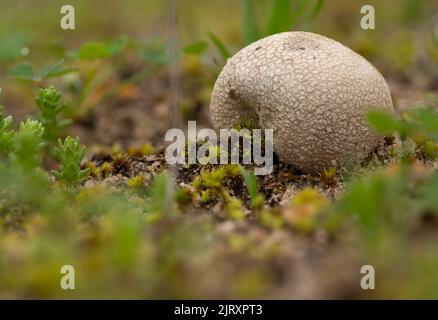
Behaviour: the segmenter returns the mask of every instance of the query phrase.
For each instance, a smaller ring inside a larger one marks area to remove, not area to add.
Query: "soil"
[[[359,290],[360,268],[364,263],[365,255],[355,244],[354,235],[346,230],[334,236],[323,230],[318,230],[310,234],[300,234],[291,229],[271,230],[260,224],[249,212],[250,201],[245,183],[241,177],[232,177],[223,182],[231,195],[243,200],[246,207],[247,217],[239,222],[224,217],[225,204],[218,200],[203,202],[193,200],[181,208],[185,219],[207,219],[214,224],[213,235],[217,244],[216,253],[221,264],[212,274],[207,283],[198,280],[197,273],[205,274],[205,270],[195,270],[205,267],[202,263],[191,265],[191,272],[186,281],[196,283],[190,286],[192,294],[201,293],[204,298],[229,298],[229,286],[223,284],[241,270],[260,265],[272,278],[263,298],[301,298],[356,298],[364,295],[364,291]],[[88,121],[76,123],[71,129],[71,134],[78,135],[84,144],[105,146],[89,153],[88,160],[98,168],[107,163],[110,168],[105,176],[92,176],[85,184],[85,188],[102,183],[116,188],[126,186],[129,179],[138,175],[144,175],[144,184],[148,185],[155,175],[168,167],[164,159],[163,138],[165,133],[172,125],[170,120],[169,83],[166,73],[162,73],[157,77],[147,80],[136,88],[131,95],[120,95],[97,107]],[[332,199],[340,196],[345,188],[340,174],[328,181],[322,177],[304,174],[275,158],[273,173],[259,177],[259,190],[265,197],[264,205],[274,208],[282,208],[297,192],[305,187],[312,187]],[[411,103],[425,98],[421,90],[393,80],[390,84],[398,111],[405,110]],[[268,252],[274,247],[276,253],[269,259],[261,260],[232,249],[226,244],[230,235],[243,237],[252,243]],[[190,191],[193,180],[200,175],[202,170],[209,169],[198,165],[180,165],[174,175],[175,185]],[[146,143],[152,144],[156,151],[151,155],[131,154],[115,157],[110,150],[116,143],[124,150]],[[190,119],[196,119],[201,127],[209,127],[206,101],[192,99]],[[388,149],[394,142],[388,141],[371,154],[365,165],[371,165],[376,160],[380,165],[389,163]]]
[[[218,283],[199,284],[193,289],[208,293],[209,298],[229,297],[226,291],[228,287],[220,284],[221,280],[225,281],[244,268],[249,268],[255,264],[267,264],[261,267],[275,278],[266,292],[266,298],[345,298],[358,296],[357,291],[360,267],[363,258],[361,252],[352,247],[348,232],[342,233],[344,238],[335,238],[321,229],[309,236],[297,233],[290,229],[273,231],[259,224],[249,213],[249,198],[245,183],[240,176],[225,180],[225,184],[231,195],[244,200],[248,217],[242,221],[229,220],[224,216],[225,204],[217,200],[206,202],[193,201],[182,210],[186,219],[194,219],[199,216],[212,220],[215,226],[213,233],[217,240],[217,251],[226,263],[220,269],[223,274],[210,278]],[[118,97],[95,110],[91,123],[76,123],[72,130],[88,145],[97,144],[111,147],[116,140],[124,148],[136,146],[146,142],[152,144],[157,150],[154,154],[146,156],[124,156],[115,160],[109,150],[90,153],[89,158],[98,168],[105,163],[111,164],[111,171],[108,177],[92,177],[85,183],[86,187],[101,183],[117,187],[126,185],[128,179],[140,175],[144,175],[144,183],[148,184],[156,174],[167,167],[162,146],[164,133],[170,127],[169,114],[169,105],[166,101],[167,83],[163,77],[160,82],[148,80],[138,88],[138,95],[134,98]],[[265,195],[265,205],[272,207],[283,207],[294,194],[305,187],[312,187],[330,198],[336,198],[343,192],[343,180],[336,176],[333,181],[325,181],[319,176],[306,175],[275,159],[273,173],[259,177],[259,191]],[[229,235],[244,237],[256,245],[254,247],[269,248],[276,247],[276,254],[267,262],[234,252],[225,244]],[[178,186],[189,190],[193,181],[205,168],[199,165],[180,165],[175,176],[175,181]],[[383,162],[388,160],[385,146],[375,152],[371,158],[380,158]],[[198,115],[202,126],[208,126],[208,117]]]

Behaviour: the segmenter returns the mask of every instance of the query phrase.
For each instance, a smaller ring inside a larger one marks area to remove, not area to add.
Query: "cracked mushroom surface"
[[[245,47],[228,60],[214,86],[210,107],[211,121],[216,130],[230,128],[244,119],[250,121],[258,128],[274,130],[274,151],[282,161],[289,163],[305,172],[314,173],[321,172],[324,168],[357,165],[372,151],[382,138],[370,129],[366,120],[367,111],[375,108],[392,112],[393,108],[390,91],[385,80],[376,68],[363,57],[338,42],[323,36],[307,32],[285,32],[266,37]]]

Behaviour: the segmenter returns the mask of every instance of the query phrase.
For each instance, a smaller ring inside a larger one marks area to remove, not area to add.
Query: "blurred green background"
[[[398,98],[404,100],[405,82],[414,85],[413,95],[422,96],[418,91],[432,91],[436,89],[438,65],[437,40],[437,2],[432,0],[419,1],[411,0],[363,1],[334,0],[325,2],[316,16],[312,18],[312,9],[317,1],[290,1],[291,12],[301,11],[300,16],[295,18],[282,14],[271,16],[275,1],[264,0],[215,2],[203,0],[190,1],[113,1],[110,6],[104,1],[70,1],[76,10],[76,30],[62,30],[59,26],[61,6],[66,3],[59,1],[14,1],[4,0],[0,5],[0,68],[2,76],[0,84],[4,89],[4,99],[20,100],[21,93],[17,93],[14,88],[5,88],[10,84],[6,77],[11,66],[19,61],[31,61],[37,68],[64,57],[69,50],[76,49],[88,41],[110,41],[119,36],[125,36],[144,43],[156,39],[164,41],[177,37],[177,45],[179,49],[198,41],[207,41],[209,46],[201,61],[208,65],[222,65],[220,55],[212,40],[211,34],[218,38],[232,54],[244,46],[254,33],[259,37],[266,34],[273,19],[277,21],[278,30],[307,30],[325,35],[341,42],[363,55],[377,66],[389,80],[391,88]],[[376,30],[361,30],[360,25],[360,9],[365,3],[375,7]],[[189,66],[193,66],[193,57],[187,57],[181,61]],[[176,23],[171,20],[171,10],[176,11]],[[252,16],[248,19],[248,2]],[[28,52],[26,56],[20,56],[20,52]],[[306,3],[302,10],[301,3]],[[257,21],[253,23],[254,16]]]

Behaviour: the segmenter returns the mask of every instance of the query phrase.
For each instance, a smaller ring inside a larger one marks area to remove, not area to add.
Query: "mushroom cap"
[[[293,165],[305,172],[315,173],[320,172],[325,168],[349,165],[356,165],[368,155],[382,139],[370,129],[366,120],[366,112],[372,108],[393,111],[391,95],[386,81],[374,66],[361,56],[338,42],[317,34],[306,32],[285,32],[266,37],[245,47],[227,61],[214,86],[210,107],[212,125],[216,129],[231,128],[243,119],[250,120],[260,128],[274,130],[273,149],[282,161]]]

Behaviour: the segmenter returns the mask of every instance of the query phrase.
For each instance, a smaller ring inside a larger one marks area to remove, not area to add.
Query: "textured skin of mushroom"
[[[211,120],[215,130],[230,128],[243,119],[253,120],[261,129],[274,129],[274,152],[283,160],[306,172],[314,173],[321,172],[323,168],[356,165],[370,153],[382,139],[369,128],[366,119],[366,112],[372,108],[377,108],[392,112],[393,108],[390,91],[385,80],[375,67],[364,58],[338,42],[323,36],[306,32],[285,32],[264,38],[244,48],[228,60],[214,86],[210,107]]]

